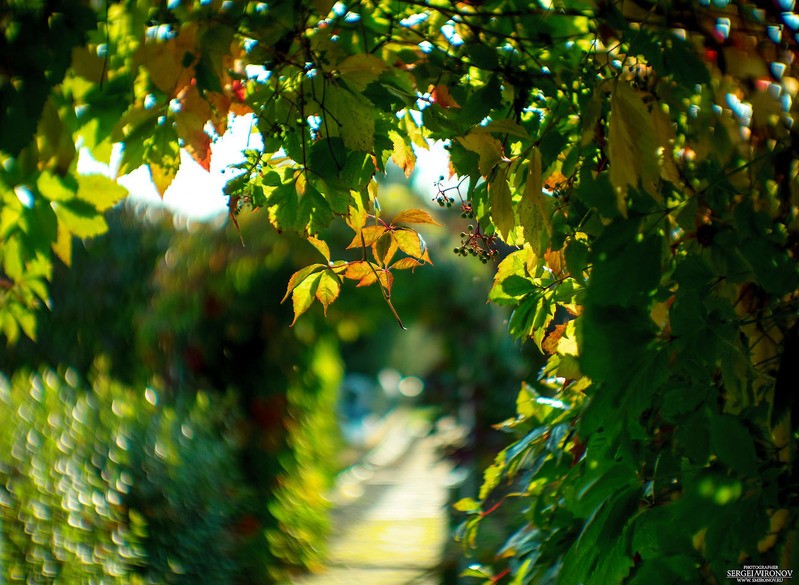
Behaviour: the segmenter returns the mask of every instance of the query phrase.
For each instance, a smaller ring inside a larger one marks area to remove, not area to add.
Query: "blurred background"
[[[0,353],[0,583],[273,583],[336,582],[333,564],[349,573],[348,583],[410,582],[406,576],[353,578],[355,567],[381,561],[341,549],[369,545],[346,539],[377,506],[376,490],[391,484],[400,495],[383,515],[397,526],[430,491],[409,492],[420,481],[436,482],[435,529],[444,535],[435,540],[420,583],[456,582],[464,563],[450,536],[457,522],[450,503],[476,492],[484,466],[509,439],[491,427],[512,413],[519,383],[539,370],[535,349],[514,344],[506,332],[507,313],[486,303],[492,267],[452,253],[467,222],[451,209],[436,216],[445,226],[423,231],[435,265],[396,275],[392,298],[409,331],[400,330],[377,289],[346,286],[324,318],[318,303],[291,328],[292,304],[280,304],[291,273],[318,259],[312,246],[287,234],[278,235],[258,213],[240,215],[241,237],[222,215],[200,222],[145,203],[130,202],[111,211],[108,234],[76,245],[71,269],[61,265],[53,277],[51,306],[40,313],[38,343],[22,341]],[[386,218],[403,208],[428,206],[437,189],[431,184],[414,194],[398,170],[380,190]],[[398,551],[415,546],[399,528],[381,535]],[[334,250],[343,251],[352,236],[344,231],[322,234]],[[481,530],[502,529],[499,516]],[[434,467],[436,480],[416,477]]]

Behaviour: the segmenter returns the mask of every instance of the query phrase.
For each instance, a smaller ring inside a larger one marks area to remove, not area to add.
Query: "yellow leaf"
[[[304,313],[311,305],[316,295],[318,285],[322,276],[321,271],[310,275],[297,285],[292,292],[292,297],[294,314],[294,318],[291,324],[293,326],[300,315]]]
[[[370,53],[358,53],[360,54],[350,55],[339,64],[338,69],[343,79],[352,87],[361,92],[365,90],[367,86],[378,78],[380,74],[388,69],[388,65],[381,59]]]
[[[543,194],[542,177],[542,167],[541,154],[539,148],[533,147],[530,155],[527,178],[519,206],[519,221],[522,227],[525,240],[529,243],[536,256],[542,257],[548,246],[548,242],[551,232],[551,219],[549,209],[548,198]]]
[[[177,95],[185,86],[189,85],[195,74],[194,66],[199,58],[197,43],[197,22],[192,22],[183,25],[176,36],[167,40],[157,39],[149,39],[141,46],[137,55],[138,64],[143,65],[149,75],[150,80],[157,88],[171,97]]]
[[[403,125],[406,132],[414,145],[424,149],[429,150],[429,146],[425,138],[424,139],[423,129],[416,125],[411,116],[407,114],[402,118],[401,123]]]
[[[394,148],[391,158],[394,163],[404,171],[406,177],[410,177],[415,167],[416,160],[416,156],[413,150],[403,139],[398,132],[391,130],[388,135],[392,141]]]
[[[506,241],[514,227],[515,223],[512,201],[512,195],[508,183],[508,165],[503,164],[498,166],[494,175],[488,185],[488,190],[492,221],[502,239]]]
[[[387,228],[382,225],[373,225],[371,226],[367,226],[358,232],[347,247],[349,249],[365,246],[370,246],[380,238],[385,233]]]
[[[313,236],[309,236],[307,239],[308,242],[321,253],[328,262],[330,261],[330,252],[328,244],[324,241],[317,238]]]
[[[423,248],[421,239],[418,233],[410,229],[404,229],[400,228],[391,232],[391,236],[396,243],[400,250],[411,257],[427,261],[431,263],[426,249]]]
[[[52,249],[58,257],[67,267],[71,267],[72,253],[72,234],[63,224],[59,223],[57,230],[57,239],[52,245]]]
[[[282,304],[294,290],[307,278],[312,274],[326,267],[322,264],[316,263],[303,268],[294,273],[290,278],[285,295],[281,301]]]
[[[373,255],[376,261],[382,266],[387,267],[396,253],[399,246],[397,240],[393,237],[395,232],[388,232],[372,244]]]
[[[483,176],[488,176],[491,171],[502,159],[502,145],[497,139],[486,133],[476,132],[472,130],[464,137],[458,137],[457,140],[466,149],[476,153],[479,156],[478,165],[480,172]]]
[[[406,257],[401,259],[394,263],[390,268],[398,270],[411,269],[416,269],[414,268],[424,265],[416,259],[410,257]]]
[[[341,282],[338,276],[331,270],[325,270],[320,276],[315,295],[323,307],[323,311],[325,315],[329,305],[337,299],[341,288]]]
[[[162,198],[163,198],[167,190],[172,183],[177,174],[179,167],[179,158],[177,166],[173,164],[165,166],[162,166],[152,162],[148,164],[148,165],[153,183]]]
[[[391,222],[394,225],[401,223],[428,224],[439,226],[442,225],[434,220],[430,213],[426,211],[417,209],[408,209],[410,210],[405,210],[397,214]]]
[[[644,189],[653,197],[658,198],[657,183],[660,173],[657,150],[658,150],[657,138],[652,117],[643,102],[635,93],[631,86],[624,82],[617,82],[611,100],[611,110],[608,141],[608,155],[610,163],[610,180],[616,191],[618,209],[625,218],[627,214],[627,194],[629,187],[637,187],[640,181]]]

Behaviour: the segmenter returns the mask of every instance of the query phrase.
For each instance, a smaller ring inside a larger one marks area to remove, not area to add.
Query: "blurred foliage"
[[[328,521],[325,492],[337,467],[340,444],[336,416],[337,387],[345,360],[349,369],[375,377],[386,364],[427,381],[423,400],[446,415],[473,401],[478,406],[463,421],[476,423],[476,439],[455,454],[460,462],[487,461],[498,437],[485,431],[511,407],[517,378],[529,374],[529,360],[506,334],[502,311],[483,302],[487,292],[483,264],[462,262],[448,256],[436,261],[438,270],[414,275],[415,290],[399,287],[394,302],[409,324],[408,333],[397,327],[376,290],[363,297],[346,295],[330,309],[336,336],[317,308],[291,329],[292,308],[279,302],[293,268],[312,259],[316,250],[289,236],[261,229],[255,217],[241,217],[241,234],[213,223],[195,224],[151,208],[125,206],[108,214],[109,233],[74,245],[72,268],[56,265],[51,292],[51,308],[36,316],[43,330],[36,343],[23,339],[0,355],[0,370],[14,375],[15,401],[1,416],[23,435],[40,424],[15,415],[21,399],[32,401],[46,425],[62,411],[72,413],[76,402],[86,403],[100,423],[81,427],[80,441],[90,443],[100,471],[123,464],[126,482],[115,524],[127,534],[131,558],[108,552],[122,568],[118,580],[141,578],[152,582],[223,583],[283,582],[298,569],[314,569],[323,560]],[[28,395],[31,379],[56,387],[41,405]],[[433,229],[424,235],[435,246],[451,246],[451,230]],[[397,205],[412,202],[417,195],[394,185],[386,188]],[[25,459],[12,461],[16,471],[2,478],[10,487],[12,474],[35,477],[37,468],[26,468]],[[32,482],[25,497],[50,501],[48,488]],[[7,507],[7,531],[15,525],[14,514],[26,506],[15,499]],[[16,559],[36,554],[31,539],[17,544]],[[86,523],[102,526],[104,519],[81,507]],[[63,583],[80,581],[91,574],[76,569],[73,578],[62,572]],[[419,310],[414,301],[418,293],[437,301]],[[36,568],[21,563],[14,570],[28,578]],[[332,230],[328,239],[344,242],[346,234]],[[60,469],[48,458],[40,468]],[[47,525],[59,530],[68,517],[59,521]],[[31,378],[24,371],[45,372]]]
[[[233,429],[240,416],[230,398],[197,394],[182,411],[159,403],[155,390],[134,391],[98,373],[91,391],[76,385],[76,372],[45,370],[38,374],[0,378],[0,461],[1,577],[8,583],[231,583],[237,570],[234,557],[237,535],[232,529],[246,499],[247,487],[237,463]]]
[[[209,225],[195,225],[154,210],[124,208],[109,214],[110,233],[75,247],[72,269],[57,267],[52,290],[52,309],[37,316],[47,332],[35,344],[22,339],[0,357],[3,372],[42,370],[55,381],[54,368],[69,368],[70,379],[85,391],[69,389],[71,399],[84,401],[105,417],[103,407],[128,405],[134,424],[112,419],[83,428],[82,441],[96,441],[95,463],[103,470],[119,432],[131,434],[126,440],[136,444],[125,455],[129,483],[120,498],[129,515],[116,521],[122,526],[136,526],[136,556],[128,563],[151,582],[218,583],[281,582],[290,571],[317,566],[323,556],[327,529],[327,503],[323,497],[337,465],[338,433],[334,407],[342,367],[335,339],[318,337],[310,321],[297,330],[289,329],[290,309],[280,306],[280,293],[293,266],[288,244],[273,233],[247,232],[248,245],[243,247],[237,234]],[[66,399],[46,391],[47,401],[40,409],[45,425]],[[12,420],[22,437],[38,423],[17,416],[11,406],[0,420]],[[46,487],[32,483],[27,498],[49,497]],[[38,568],[15,565],[24,582]],[[74,576],[62,582],[81,582],[91,574],[74,569]],[[22,559],[34,553],[27,541],[18,544]],[[159,403],[157,410],[143,398],[145,387]],[[105,405],[106,386],[128,398],[111,397]],[[14,462],[23,474],[35,474],[22,460]],[[82,510],[87,522],[95,523],[93,512]],[[47,458],[40,467],[49,469],[57,463]],[[205,409],[204,419],[195,417],[198,408]],[[194,417],[194,426],[187,427],[184,419]],[[126,564],[124,555],[111,562]]]

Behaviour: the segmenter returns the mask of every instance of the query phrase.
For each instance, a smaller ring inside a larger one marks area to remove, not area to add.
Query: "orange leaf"
[[[206,171],[210,171],[211,153],[211,139],[204,129],[205,125],[212,117],[212,110],[210,105],[200,94],[195,85],[190,85],[179,93],[181,108],[175,115],[178,136],[183,140],[185,149]]]
[[[426,211],[417,209],[409,209],[401,212],[395,216],[391,223],[393,225],[401,223],[430,224],[440,226],[441,224],[434,220],[430,213]]]
[[[344,273],[344,277],[353,280],[361,280],[367,275],[373,273],[373,267],[369,262],[363,261],[356,261],[348,264],[346,271]]]
[[[393,274],[388,270],[380,270],[378,271],[372,271],[363,278],[361,280],[356,286],[361,287],[372,285],[379,280],[381,286],[385,289],[390,297],[390,294],[393,283]]]
[[[195,65],[199,59],[197,32],[198,28],[197,22],[184,24],[176,36],[167,40],[159,39],[149,39],[141,47],[137,55],[138,64],[143,65],[149,74],[149,78],[157,88],[171,97],[176,95],[186,86],[190,83],[195,74]]]
[[[382,225],[365,226],[354,238],[351,243],[347,247],[347,249],[361,247],[362,245],[369,246],[375,242],[386,232],[387,228]]]
[[[433,89],[431,93],[431,97],[434,102],[445,108],[458,108],[462,107],[452,97],[448,86],[443,84],[437,84]]]

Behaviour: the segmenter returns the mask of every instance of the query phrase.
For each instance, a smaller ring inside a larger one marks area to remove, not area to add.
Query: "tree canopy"
[[[116,146],[120,175],[146,164],[161,194],[178,172],[181,147],[208,170],[213,140],[225,131],[231,115],[251,114],[263,146],[250,150],[226,187],[232,220],[253,207],[275,229],[303,234],[319,252],[319,261],[293,274],[286,293],[298,317],[318,301],[326,311],[348,280],[379,288],[390,308],[394,271],[427,265],[439,250],[429,250],[415,228],[437,222],[429,211],[414,208],[384,219],[376,178],[391,160],[409,174],[430,140],[444,140],[451,158],[434,193],[436,201],[465,215],[460,254],[499,261],[490,300],[513,308],[508,331],[517,338],[530,339],[549,357],[539,379],[522,386],[516,415],[501,425],[516,441],[498,455],[478,496],[457,503],[467,516],[460,535],[470,545],[485,517],[511,500],[521,500],[517,530],[498,550],[493,566],[474,566],[469,573],[495,582],[624,583],[724,582],[727,571],[745,564],[793,565],[797,523],[794,394],[797,384],[798,204],[795,123],[799,18],[791,3],[708,0],[364,1],[60,1],[8,2],[0,15],[0,159],[0,323],[7,339],[36,334],[32,308],[46,300],[54,255],[69,263],[73,237],[92,237],[106,229],[102,213],[126,195],[110,178],[75,173],[79,148],[108,163]],[[323,231],[337,221],[352,229],[351,251],[329,249]]]

